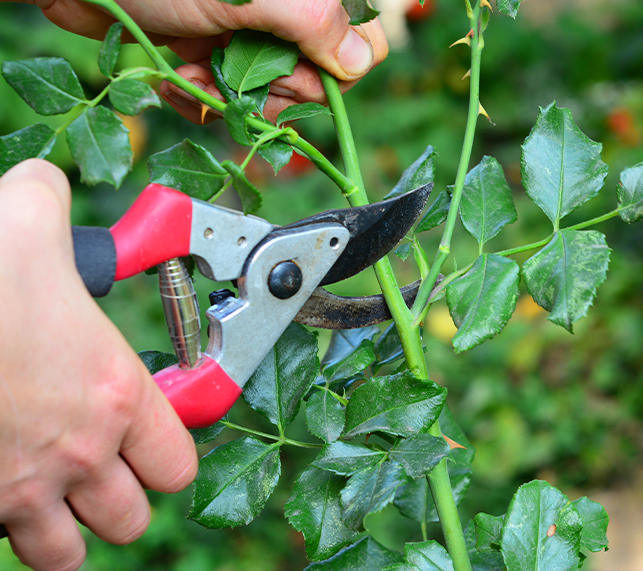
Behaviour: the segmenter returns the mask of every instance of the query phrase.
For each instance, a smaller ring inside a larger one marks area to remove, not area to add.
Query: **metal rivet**
[[[206,228],[204,232],[204,237],[207,239],[211,239],[214,237],[214,233],[213,229],[209,228]]]
[[[292,261],[283,261],[273,267],[268,278],[268,286],[271,293],[279,299],[287,299],[295,295],[300,289],[303,282],[303,275],[298,265]]]
[[[241,247],[242,247],[246,246],[247,242],[247,239],[243,236],[241,236],[237,241],[237,245]]]
[[[334,249],[337,249],[339,246],[339,239],[335,237],[333,237],[330,241],[330,247]]]

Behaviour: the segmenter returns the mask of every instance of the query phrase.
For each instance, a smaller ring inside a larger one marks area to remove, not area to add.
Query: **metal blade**
[[[333,222],[341,224],[351,232],[349,244],[319,285],[332,284],[357,274],[373,264],[394,248],[409,230],[425,206],[434,184],[429,183],[399,197],[361,207],[333,210],[324,212],[281,228],[296,228],[320,222]]]
[[[377,295],[358,297],[345,297],[333,294],[318,286],[311,296],[294,319],[298,323],[314,327],[328,329],[352,329],[364,327],[380,323],[392,318],[382,294]],[[419,280],[399,289],[406,303],[409,308],[414,301],[421,282]],[[444,277],[441,273],[431,293],[430,299],[434,297]]]

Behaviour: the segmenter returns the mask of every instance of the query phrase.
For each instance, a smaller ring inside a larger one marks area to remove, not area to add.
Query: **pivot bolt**
[[[271,293],[279,299],[287,299],[293,296],[300,290],[303,280],[303,275],[301,270],[295,262],[291,261],[283,261],[273,267],[268,278],[268,286]]]

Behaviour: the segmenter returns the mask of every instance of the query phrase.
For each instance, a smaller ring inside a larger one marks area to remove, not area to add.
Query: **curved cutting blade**
[[[420,214],[426,204],[434,184],[429,183],[398,197],[361,207],[334,210],[330,210],[281,228],[280,230],[299,227],[320,222],[334,222],[342,225],[350,231],[349,244],[319,285],[332,284],[357,274],[373,264],[393,249],[406,234]]]

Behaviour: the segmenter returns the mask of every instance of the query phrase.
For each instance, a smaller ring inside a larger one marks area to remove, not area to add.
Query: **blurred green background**
[[[589,315],[577,324],[573,336],[547,321],[546,315],[524,295],[506,330],[494,340],[456,358],[448,341],[455,331],[443,301],[428,315],[424,337],[431,376],[449,388],[449,402],[457,419],[477,449],[474,481],[461,510],[464,523],[478,511],[501,515],[519,484],[535,478],[546,478],[574,499],[582,494],[603,502],[611,513],[611,552],[590,559],[589,569],[642,569],[641,534],[643,423],[643,283],[643,225],[628,226],[616,219],[596,228],[605,233],[613,250],[609,274]],[[569,225],[615,208],[615,188],[621,169],[643,161],[643,4],[638,0],[526,0],[515,22],[495,12],[485,36],[481,99],[494,124],[480,119],[471,167],[487,154],[498,158],[513,189],[520,218],[489,245],[494,250],[538,240],[551,231],[545,215],[531,203],[520,186],[520,148],[539,111],[553,101],[571,109],[582,131],[602,143],[611,174],[601,195],[568,217]],[[371,200],[381,199],[428,143],[438,149],[436,192],[453,183],[463,136],[468,97],[468,48],[447,46],[468,32],[461,0],[426,0],[424,10],[405,19],[401,10],[385,15],[386,23],[403,25],[391,33],[392,51],[388,60],[345,96]],[[284,449],[281,480],[262,515],[245,528],[212,532],[184,519],[190,505],[190,491],[173,496],[150,493],[154,516],[148,534],[128,547],[113,547],[86,533],[89,555],[83,570],[129,569],[216,571],[300,571],[306,564],[302,538],[283,519],[283,507],[297,474],[312,458],[311,453]],[[77,224],[112,225],[147,183],[146,157],[189,137],[222,159],[243,157],[244,151],[233,144],[222,125],[194,126],[164,107],[127,120],[136,154],[135,170],[118,192],[104,184],[92,189],[81,185],[62,136],[50,158],[67,171],[74,189],[73,221]],[[0,4],[0,60],[57,55],[71,61],[88,95],[97,94],[106,84],[95,63],[100,44],[54,28],[33,5]],[[305,160],[292,163],[275,178],[266,162],[252,160],[248,174],[264,192],[264,206],[257,214],[281,225],[326,209],[346,206],[339,192],[325,177],[312,172]],[[142,276],[117,284],[108,298],[99,302],[136,350],[152,349],[171,351],[154,276]],[[405,541],[421,539],[419,527],[390,508],[367,521],[376,539],[399,550]],[[0,136],[42,120],[0,78]],[[337,162],[333,126],[326,116],[296,125],[302,134]],[[460,268],[478,255],[474,241],[458,226],[452,251]],[[358,295],[378,292],[370,271],[334,288],[339,293]],[[145,55],[134,45],[124,48],[119,66],[147,65]],[[236,421],[265,429],[262,420],[240,403],[231,414]],[[22,569],[5,542],[0,542],[0,570]],[[401,283],[417,279],[413,262],[394,260]],[[438,229],[426,235],[425,245],[431,259],[442,232]],[[203,304],[213,284],[198,276],[195,283]],[[310,440],[301,417],[292,425],[293,436]],[[236,196],[230,192],[221,202],[238,208]],[[61,117],[44,118],[45,122],[58,126]],[[321,333],[320,346],[328,345],[328,333]],[[239,436],[225,431],[219,442]]]

